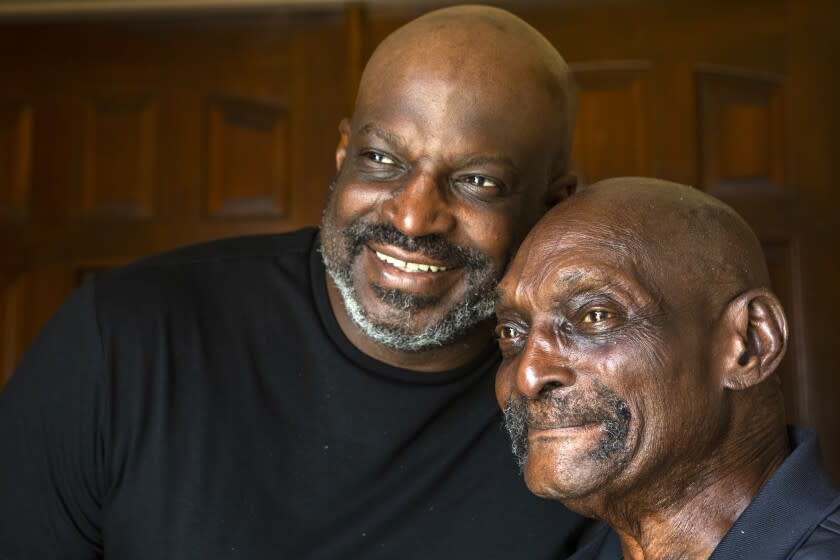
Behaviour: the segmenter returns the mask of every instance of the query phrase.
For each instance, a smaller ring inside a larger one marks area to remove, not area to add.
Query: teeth
[[[402,270],[409,272],[416,272],[421,271],[425,272],[429,271],[434,272],[442,272],[447,270],[447,267],[419,263],[407,262],[395,258],[380,252],[376,250],[375,255],[382,261],[392,265]]]

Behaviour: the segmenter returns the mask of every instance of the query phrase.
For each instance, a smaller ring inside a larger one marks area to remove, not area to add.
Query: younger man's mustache
[[[420,253],[432,259],[447,263],[450,267],[461,267],[471,270],[480,270],[489,266],[489,258],[478,250],[458,246],[449,242],[441,234],[432,234],[416,237],[408,236],[389,223],[354,222],[345,229],[345,235],[348,253],[353,256],[359,254],[364,247],[371,242],[395,246],[408,252]]]

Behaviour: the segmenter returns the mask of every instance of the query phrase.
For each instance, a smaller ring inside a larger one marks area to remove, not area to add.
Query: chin
[[[490,297],[477,301],[470,298],[470,288],[465,283],[460,282],[438,293],[428,294],[406,291],[402,292],[408,299],[400,302],[384,301],[366,278],[357,279],[358,289],[353,290],[358,304],[370,321],[382,327],[411,336],[431,336],[443,343],[448,343],[458,338],[478,324],[492,316],[494,309],[494,299]],[[414,303],[410,303],[410,298],[416,298]]]
[[[354,323],[373,341],[385,347],[393,350],[409,352],[421,352],[441,347],[456,341],[474,326],[476,317],[467,317],[468,321],[457,321],[459,315],[451,312],[452,307],[443,302],[438,302],[416,310],[405,310],[382,301],[370,290],[362,290],[360,294],[353,290],[348,290],[343,295],[345,307]]]
[[[356,290],[358,303],[370,321],[382,327],[410,335],[421,335],[443,319],[449,310],[443,301],[428,305],[420,309],[404,309],[399,306],[392,305],[381,300],[369,287],[365,286],[362,290]]]
[[[560,501],[567,505],[586,498],[602,490],[620,471],[620,465],[609,462],[604,463],[593,459],[590,452],[571,455],[567,454],[559,457],[535,453],[529,456],[524,466],[524,479],[529,490],[537,496]]]

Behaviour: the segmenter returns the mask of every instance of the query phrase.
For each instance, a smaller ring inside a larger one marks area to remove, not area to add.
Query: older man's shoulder
[[[833,560],[840,559],[840,505],[838,505],[817,527],[814,531],[791,557],[791,560]]]

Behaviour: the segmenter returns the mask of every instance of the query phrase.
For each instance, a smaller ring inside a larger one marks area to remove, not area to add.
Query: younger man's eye
[[[385,154],[380,152],[374,151],[364,151],[364,156],[376,163],[387,165],[392,165],[396,163],[392,158]]]
[[[497,188],[500,186],[498,182],[493,179],[479,175],[470,175],[463,178],[462,180],[468,184],[472,186],[483,188]]]

